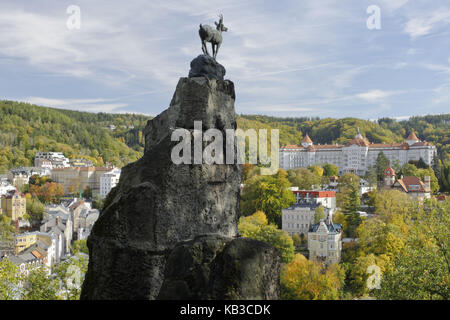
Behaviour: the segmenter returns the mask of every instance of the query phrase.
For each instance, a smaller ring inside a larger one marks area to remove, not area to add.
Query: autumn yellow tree
[[[342,288],[344,284],[345,273],[339,265],[330,265],[327,270],[322,270],[322,265],[309,260],[300,254],[296,254],[292,262],[283,267],[281,275],[281,298],[287,300],[334,300],[342,297]]]

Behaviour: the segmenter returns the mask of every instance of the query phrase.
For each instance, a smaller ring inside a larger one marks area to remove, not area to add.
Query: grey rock
[[[213,58],[208,55],[199,55],[198,57],[191,61],[189,74],[189,78],[200,77],[205,77],[209,79],[223,80],[226,72],[225,68],[220,64]]]
[[[234,84],[230,81],[181,78],[169,108],[161,114],[148,122],[146,130],[146,144],[144,156],[137,161],[123,168],[119,184],[107,197],[105,206],[88,239],[90,258],[88,270],[82,291],[82,299],[155,299],[162,284],[166,258],[171,249],[180,241],[191,239],[200,234],[214,233],[228,237],[234,237],[238,234],[237,225],[241,168],[237,165],[191,165],[185,164],[175,165],[171,160],[171,150],[178,142],[171,142],[171,133],[177,128],[192,129],[194,120],[203,120],[203,130],[214,128],[221,130],[236,128],[234,105]]]
[[[179,243],[172,251],[167,260],[164,281],[157,299],[170,300],[229,299],[233,300],[250,299],[254,300],[279,299],[280,295],[280,289],[279,285],[280,277],[281,259],[277,250],[264,242],[243,238],[229,238],[216,235],[203,235],[197,237],[193,240]]]
[[[269,245],[249,239],[239,238],[237,226],[241,176],[241,166],[234,164],[174,164],[171,159],[171,152],[177,141],[171,141],[172,132],[178,128],[184,128],[193,134],[194,121],[202,121],[202,131],[212,128],[220,130],[225,135],[225,129],[236,129],[234,105],[235,95],[233,82],[226,80],[211,80],[204,77],[180,78],[169,108],[147,123],[145,131],[145,150],[142,158],[122,168],[120,182],[107,196],[104,207],[88,238],[89,265],[82,288],[81,299],[175,299],[179,298],[200,299],[279,299],[279,281],[280,259],[276,250]]]

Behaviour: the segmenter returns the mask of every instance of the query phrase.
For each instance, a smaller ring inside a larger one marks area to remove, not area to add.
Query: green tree
[[[285,231],[277,229],[275,225],[271,224],[269,225],[264,213],[259,211],[248,217],[240,217],[238,226],[240,234],[244,237],[262,241],[270,244],[280,252],[283,262],[288,263],[293,259],[295,250],[293,240]]]
[[[23,298],[25,300],[56,300],[59,298],[57,296],[58,284],[55,279],[49,276],[45,268],[41,267],[39,268],[35,268],[31,270],[26,278],[25,283],[25,288]]]
[[[87,199],[91,199],[92,197],[92,189],[88,186],[87,185],[82,194],[83,199],[84,198]]]
[[[377,180],[381,182],[384,180],[384,173],[387,167],[389,166],[390,162],[381,150],[378,155],[376,161],[376,166],[375,164],[377,175]]]
[[[81,292],[81,286],[84,280],[85,274],[87,272],[88,264],[88,256],[83,253],[77,253],[71,257],[67,260],[61,263],[55,267],[54,272],[58,281],[60,285],[62,297],[65,300],[79,300]]]
[[[35,221],[42,221],[43,217],[44,209],[44,204],[41,203],[37,197],[30,197],[32,196],[26,198],[26,210],[31,219]]]
[[[279,226],[281,226],[281,210],[295,203],[295,197],[292,191],[289,190],[290,184],[287,178],[287,173],[283,170],[279,170],[277,174],[272,176],[255,176],[249,179],[243,190],[243,193],[241,197],[241,215],[247,216],[252,214],[257,211],[264,211],[270,223],[274,223]]]
[[[406,244],[406,248],[396,255],[393,261],[393,267],[386,271],[383,275],[381,283],[381,289],[375,293],[378,298],[383,299],[407,299],[418,300],[422,299],[431,300],[437,299],[450,300],[450,239],[447,232],[450,228],[450,201],[441,204],[434,200],[430,200],[424,204],[425,210],[418,211],[418,215],[413,221],[413,225],[408,237]]]
[[[323,174],[328,177],[334,176],[338,176],[339,169],[338,166],[337,166],[333,164],[325,164],[323,167],[324,171]]]
[[[418,176],[418,170],[416,166],[414,164],[406,163],[402,168],[401,174],[404,176]]]
[[[319,222],[321,220],[325,219],[325,215],[324,208],[323,206],[318,206],[315,210],[314,218],[314,222],[315,224]]]
[[[430,168],[430,166],[426,164],[423,158],[421,156],[417,164],[417,168],[422,169],[426,169]]]
[[[79,253],[83,253],[87,255],[89,254],[88,248],[87,245],[87,240],[85,239],[81,239],[83,240],[78,240],[74,241],[72,246],[71,249],[72,253],[75,255]]]
[[[320,185],[321,181],[321,177],[315,173],[311,171],[306,168],[301,168],[297,169],[292,169],[288,171],[288,178],[292,185],[298,187],[299,189],[306,190],[310,190],[314,187],[312,186],[316,186]]]
[[[0,300],[12,300],[20,298],[20,285],[21,277],[19,273],[19,268],[12,262],[7,258],[3,258],[5,259],[0,260]]]

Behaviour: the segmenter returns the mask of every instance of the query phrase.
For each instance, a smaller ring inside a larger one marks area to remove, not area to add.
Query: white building
[[[290,235],[298,234],[299,235],[303,234],[306,236],[311,225],[315,224],[314,223],[315,209],[320,205],[302,204],[294,204],[288,208],[282,209],[282,230],[287,232]]]
[[[77,240],[81,240],[86,239],[89,235],[95,222],[96,222],[99,216],[99,210],[95,209],[85,209],[81,211],[79,218],[79,222],[77,236]]]
[[[342,232],[342,226],[339,224],[334,224],[329,216],[326,220],[321,220],[319,223],[312,225],[308,233],[308,241],[309,259],[313,261],[325,263],[327,265],[340,262],[342,246],[341,242]]]
[[[104,174],[100,177],[100,197],[105,198],[112,188],[116,186],[119,181],[121,172],[121,170],[117,168],[114,168],[113,170]]]
[[[70,166],[69,159],[64,156],[62,152],[37,152],[35,155],[35,166],[36,166],[42,162],[38,159],[43,159],[51,161],[52,165],[52,168],[61,168],[68,167]]]
[[[16,188],[12,185],[5,181],[0,181],[0,197],[9,193],[16,190]]]
[[[51,161],[47,159],[41,158],[35,158],[34,165],[35,163],[35,167],[39,168],[43,168],[50,169],[50,171],[53,167],[53,165]]]
[[[336,191],[314,190],[293,190],[293,192],[296,197],[296,202],[300,204],[304,204],[321,205],[325,208],[330,209],[333,211],[336,209]]]
[[[381,152],[393,163],[398,160],[401,165],[413,161],[417,161],[421,158],[430,166],[436,153],[436,147],[430,143],[420,141],[412,131],[405,143],[392,143],[388,144],[380,143],[371,143],[359,133],[359,128],[358,133],[355,138],[343,145],[336,144],[328,145],[315,145],[307,134],[300,145],[288,145],[280,148],[279,155],[279,164],[280,168],[287,170],[318,164],[334,164],[338,166],[340,174],[350,172],[360,175],[364,175],[371,166],[375,166],[378,154]]]
[[[23,185],[29,183],[29,178],[34,175],[39,175],[40,177],[45,176],[49,176],[51,175],[51,171],[47,168],[29,167],[17,167],[10,169],[7,175],[9,180],[15,187],[19,188]]]
[[[361,177],[359,184],[359,194],[360,198],[363,194],[366,194],[376,189],[376,187],[371,185],[370,182],[362,178]]]

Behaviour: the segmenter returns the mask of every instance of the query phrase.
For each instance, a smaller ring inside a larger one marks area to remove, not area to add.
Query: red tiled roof
[[[370,144],[368,140],[367,139],[355,138],[345,144],[347,147],[355,144],[359,146],[369,146]]]
[[[305,197],[308,193],[311,197],[319,198],[328,197],[335,197],[335,191],[322,191],[304,190],[296,190],[292,192],[295,194],[299,194]]]
[[[431,191],[427,188],[426,188],[424,183],[417,177],[413,176],[407,176],[400,179],[398,179],[394,185],[395,186],[397,182],[405,192],[429,192]],[[419,189],[417,190],[411,189],[412,184],[413,185],[419,185]]]
[[[408,136],[407,140],[419,140],[417,136],[415,135],[414,131],[411,131],[410,135]]]
[[[308,134],[303,138],[302,143],[313,143]]]
[[[385,171],[385,176],[395,176],[395,171],[390,165]]]

